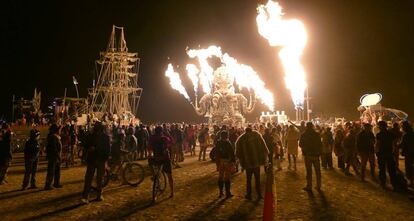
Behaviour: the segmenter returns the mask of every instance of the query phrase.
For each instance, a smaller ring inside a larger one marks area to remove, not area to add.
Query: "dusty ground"
[[[9,183],[0,187],[0,220],[127,220],[262,220],[263,201],[248,201],[244,199],[245,185],[245,178],[240,173],[235,175],[233,181],[233,198],[227,200],[218,198],[216,165],[208,161],[199,162],[195,157],[187,157],[181,168],[173,171],[175,182],[175,195],[173,199],[168,199],[169,193],[168,188],[156,205],[151,205],[151,181],[148,176],[138,187],[122,186],[110,186],[105,189],[103,202],[92,202],[87,205],[80,205],[80,199],[83,183],[85,168],[81,166],[62,170],[62,180],[63,188],[45,192],[41,189],[21,191],[17,190],[21,185],[23,169],[21,155],[15,157],[15,162],[11,169],[8,179]],[[39,188],[44,185],[45,173],[45,162],[42,162],[38,179]],[[139,162],[146,166],[145,161]]]
[[[359,178],[354,175],[350,177],[344,175],[339,169],[329,170],[322,170],[322,192],[318,193],[315,189],[311,195],[301,189],[307,184],[304,166],[301,159],[299,163],[297,172],[291,171],[285,169],[277,173],[276,177],[277,201],[277,220],[368,220],[414,220],[414,202],[408,198],[413,192],[407,194],[395,193],[390,190],[384,191],[377,183],[367,179],[367,182],[361,182]]]
[[[62,169],[62,183],[65,188],[46,191],[41,189],[19,191],[23,174],[22,155],[16,155],[8,179],[9,183],[0,187],[0,220],[173,220],[262,220],[263,201],[254,200],[248,201],[244,199],[245,187],[245,175],[238,172],[233,178],[232,192],[235,196],[229,200],[219,199],[216,186],[217,180],[217,175],[214,164],[208,161],[200,162],[195,158],[187,156],[182,168],[173,170],[176,193],[174,199],[168,199],[169,191],[167,190],[156,205],[151,205],[151,181],[148,177],[137,187],[111,185],[105,189],[103,202],[92,202],[87,205],[80,205],[80,196],[82,191],[85,168],[79,165],[73,168]],[[357,177],[346,177],[339,170],[323,171],[322,177],[323,187],[323,193],[308,194],[301,189],[306,184],[303,163],[299,160],[297,172],[286,170],[287,163],[283,162],[284,170],[276,172],[275,177],[277,200],[275,220],[391,220],[398,217],[398,220],[414,220],[414,202],[408,199],[407,195],[384,191],[374,182],[361,183]],[[43,160],[40,164],[40,171],[38,175],[38,186],[43,187],[45,175],[45,164]],[[140,161],[144,166],[146,161]]]

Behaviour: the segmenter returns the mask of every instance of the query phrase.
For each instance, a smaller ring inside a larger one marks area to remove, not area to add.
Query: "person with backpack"
[[[204,162],[206,159],[206,151],[211,142],[209,134],[209,130],[206,126],[206,128],[202,129],[199,134],[198,136],[198,140],[200,144],[199,160],[200,162],[202,157]]]
[[[30,136],[25,145],[24,152],[25,168],[25,172],[23,181],[22,186],[22,190],[26,189],[29,183],[29,178],[30,180],[30,188],[28,189],[32,189],[37,188],[36,183],[36,175],[38,164],[40,148],[39,141],[40,133],[37,129],[33,128],[30,132]]]
[[[158,125],[155,129],[155,134],[150,136],[149,144],[149,148],[153,153],[153,158],[149,158],[148,162],[152,173],[154,172],[152,165],[156,164],[159,165],[163,165],[163,171],[167,174],[170,191],[170,198],[173,198],[174,194],[174,185],[172,173],[171,151],[169,148],[171,142],[171,139],[163,134],[163,128]]]
[[[110,153],[110,139],[109,135],[105,131],[105,126],[100,122],[96,122],[93,128],[93,132],[87,142],[86,149],[88,153],[87,158],[87,167],[85,175],[84,189],[82,195],[82,202],[86,204],[89,203],[89,194],[93,178],[96,170],[96,187],[97,195],[96,200],[100,201],[104,200],[102,193],[102,187],[105,170],[105,165],[109,157]]]
[[[227,131],[220,131],[220,140],[217,141],[216,148],[216,162],[219,173],[218,188],[219,186],[219,197],[223,197],[223,186],[225,186],[226,198],[229,198],[233,196],[231,193],[231,180],[230,180],[232,172],[235,172],[235,156],[233,147],[228,138],[229,138]]]

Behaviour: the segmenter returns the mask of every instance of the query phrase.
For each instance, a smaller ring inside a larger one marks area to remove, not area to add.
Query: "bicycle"
[[[157,163],[156,164],[155,160],[150,158],[149,160],[149,164],[153,171],[152,182],[153,180],[152,197],[152,202],[155,203],[158,197],[164,192],[166,188],[166,184],[167,180],[166,179],[166,175],[164,171],[163,170],[163,164]]]
[[[122,181],[131,186],[136,186],[140,184],[144,179],[145,175],[145,171],[143,166],[138,163],[131,161],[129,157],[125,156],[126,157],[121,157],[121,162],[115,170],[113,172],[111,167],[107,167],[104,176],[103,183],[103,187],[107,186],[110,181],[116,183],[116,182],[120,182]],[[128,154],[130,154],[129,151]]]

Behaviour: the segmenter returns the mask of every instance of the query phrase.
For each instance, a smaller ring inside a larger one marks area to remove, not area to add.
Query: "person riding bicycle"
[[[172,198],[174,194],[173,187],[172,167],[171,164],[171,156],[170,151],[168,147],[171,142],[172,142],[171,139],[166,136],[163,135],[163,128],[159,126],[158,125],[155,129],[155,134],[150,137],[149,148],[153,153],[153,157],[148,160],[149,165],[152,172],[154,174],[153,164],[161,165],[163,166],[163,170],[167,175],[171,193],[169,198]]]

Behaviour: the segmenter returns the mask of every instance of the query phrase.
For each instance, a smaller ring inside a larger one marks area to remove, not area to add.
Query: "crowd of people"
[[[219,197],[232,197],[231,188],[231,175],[240,170],[246,172],[246,199],[252,199],[252,187],[251,180],[254,175],[257,198],[262,198],[260,179],[260,168],[272,165],[279,171],[283,170],[282,163],[287,158],[289,170],[296,171],[300,148],[305,163],[307,184],[303,190],[312,191],[313,168],[316,176],[316,189],[321,190],[322,184],[321,169],[334,169],[333,154],[337,157],[336,167],[348,176],[352,176],[351,169],[364,182],[366,178],[366,168],[369,161],[371,180],[378,181],[383,188],[387,188],[387,172],[394,191],[405,191],[408,186],[414,187],[414,134],[411,124],[406,121],[389,126],[383,121],[378,122],[374,127],[370,124],[348,123],[334,127],[315,125],[311,122],[303,122],[298,126],[294,124],[284,125],[274,123],[249,125],[244,128],[221,126],[175,124],[143,125],[125,125],[107,124],[98,121],[91,126],[85,127],[69,123],[63,125],[51,124],[44,149],[39,142],[40,133],[34,126],[24,148],[25,172],[22,183],[22,190],[29,188],[37,188],[36,174],[40,153],[45,152],[48,163],[44,189],[62,188],[60,170],[62,166],[69,166],[75,163],[75,149],[82,150],[81,162],[87,165],[82,201],[88,203],[91,186],[95,171],[97,178],[97,201],[103,200],[102,191],[102,181],[106,166],[120,166],[121,159],[126,156],[131,161],[149,159],[149,166],[155,163],[162,164],[169,181],[170,197],[174,197],[174,189],[172,169],[181,167],[181,162],[185,161],[185,155],[196,156],[199,161],[206,161],[208,156],[217,164]],[[8,124],[4,123],[0,134],[0,184],[7,183],[6,175],[8,168],[12,161],[11,142],[12,133]],[[401,154],[405,160],[405,173],[401,171],[399,163]],[[197,142],[199,147],[198,158],[195,150]],[[376,164],[379,170],[377,178]],[[209,156],[206,151],[211,148]]]

